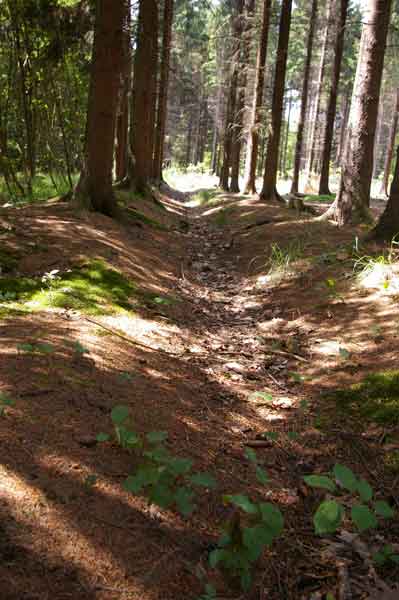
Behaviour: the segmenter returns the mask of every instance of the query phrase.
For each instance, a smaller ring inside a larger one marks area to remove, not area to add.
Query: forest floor
[[[399,507],[399,375],[397,358],[399,350],[399,272],[397,260],[371,245],[358,249],[363,228],[339,229],[276,204],[265,205],[254,198],[205,190],[180,194],[165,187],[160,203],[135,199],[122,223],[98,215],[76,214],[67,204],[51,202],[42,205],[0,209],[0,401],[6,400],[0,423],[0,596],[2,600],[184,600],[196,600],[203,589],[201,578],[213,582],[220,598],[284,600],[370,599],[378,581],[399,582],[399,566],[392,563],[374,569],[368,555],[385,544],[399,544],[399,516],[357,539],[347,519],[340,536],[317,537],[313,530],[312,515],[324,495],[303,485],[304,475],[329,472],[336,462],[345,464],[371,484],[377,497]],[[217,490],[204,490],[197,497],[198,510],[189,519],[148,505],[144,498],[124,491],[121,484],[134,469],[134,457],[114,442],[98,443],[97,433],[111,430],[110,412],[115,405],[128,405],[136,432],[168,431],[168,448],[178,456],[194,458],[196,470],[212,472],[218,482]],[[285,531],[259,561],[252,591],[244,593],[228,587],[208,563],[208,556],[230,511],[219,499],[230,492],[275,502],[285,516]],[[245,445],[253,446],[271,481],[265,486],[258,482],[244,454]],[[342,497],[347,508],[354,502],[350,494]],[[398,598],[399,591],[374,598]]]

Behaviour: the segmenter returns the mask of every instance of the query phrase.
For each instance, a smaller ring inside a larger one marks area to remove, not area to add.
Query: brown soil
[[[323,404],[322,390],[360,380],[367,373],[397,366],[399,306],[396,298],[359,289],[349,277],[353,264],[344,249],[333,264],[306,260],[353,242],[362,230],[340,229],[299,216],[278,205],[265,205],[249,197],[221,196],[219,204],[187,211],[182,194],[165,193],[164,231],[145,223],[124,225],[97,215],[77,215],[62,203],[0,211],[1,243],[21,254],[18,270],[21,275],[40,275],[54,268],[64,270],[89,257],[101,257],[133,279],[145,291],[178,298],[178,302],[159,308],[140,306],[133,315],[87,318],[76,311],[53,310],[0,320],[0,390],[16,399],[0,421],[0,596],[2,600],[110,600],[134,598],[142,600],[193,600],[201,594],[200,572],[214,582],[223,598],[289,600],[325,598],[328,591],[337,599],[346,576],[352,584],[352,598],[367,598],[374,584],[368,564],[349,546],[326,553],[326,542],[313,534],[312,515],[321,496],[303,487],[303,474],[328,471],[337,461],[345,463],[370,482],[382,496],[399,505],[397,472],[385,468],[385,456],[398,440],[398,431],[371,425],[365,433],[336,415],[331,406]],[[190,520],[147,505],[144,499],[124,492],[120,485],[133,468],[134,459],[115,444],[96,444],[96,433],[110,429],[110,411],[115,404],[129,405],[137,431],[166,430],[174,453],[194,458],[196,468],[213,472],[219,483],[218,491],[200,493],[197,510]],[[221,493],[243,493],[277,502],[287,522],[284,534],[260,561],[253,589],[245,595],[231,589],[208,567],[207,556],[229,511],[219,500]],[[300,238],[304,243],[303,256],[290,277],[266,280],[271,244],[285,245]],[[268,431],[281,432],[279,440],[266,442],[257,452],[272,481],[266,490],[258,484],[242,453],[245,445]],[[50,355],[31,355],[18,351],[18,344],[35,341],[52,343],[57,351]],[[382,542],[399,543],[399,519],[378,530]],[[399,580],[399,569],[380,569],[379,575],[388,581]],[[144,201],[139,210],[159,219],[159,211]],[[329,278],[337,281],[337,294],[330,296],[324,282]],[[76,356],[71,343],[78,340],[90,353]],[[269,404],[252,393],[269,391],[274,399]],[[336,347],[351,351],[351,359],[343,361]],[[301,436],[292,442],[285,434],[293,430]],[[186,234],[179,225],[187,219],[191,225]],[[89,475],[97,476],[94,487],[86,484]],[[373,324],[379,327],[378,339],[370,334]],[[309,409],[300,408],[301,399],[309,401]],[[390,433],[390,448],[381,442]],[[132,372],[131,381],[120,376]],[[324,427],[315,427],[322,416]]]

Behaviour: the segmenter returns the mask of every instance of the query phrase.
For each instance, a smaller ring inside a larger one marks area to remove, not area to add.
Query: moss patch
[[[127,217],[128,221],[137,222],[143,223],[152,227],[156,229],[166,231],[168,228],[160,222],[154,219],[149,217],[137,210],[130,207],[126,209],[125,213]]]
[[[308,202],[313,203],[311,202],[320,203],[324,203],[328,204],[332,203],[335,199],[335,195],[334,194],[328,195],[315,195],[311,194],[309,195],[305,195],[304,199],[303,197],[304,202]]]
[[[330,395],[335,401],[339,411],[370,420],[383,423],[395,424],[399,424],[399,370],[382,372],[369,375],[362,382],[353,385],[349,388],[341,390],[336,390]]]
[[[19,261],[20,256],[16,253],[1,247],[0,252],[0,272],[5,273],[9,273],[16,269]]]
[[[12,302],[10,309],[21,309],[41,310],[52,307],[65,308],[72,308],[88,314],[111,314],[124,310],[132,310],[130,299],[137,291],[135,284],[118,271],[112,268],[101,260],[91,260],[80,268],[75,268],[65,273],[59,273],[49,286],[39,278],[32,279],[26,278],[13,278],[9,277],[0,279],[0,294],[8,296]]]

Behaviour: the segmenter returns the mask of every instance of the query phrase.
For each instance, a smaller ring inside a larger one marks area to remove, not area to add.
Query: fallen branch
[[[273,349],[268,349],[265,353],[277,354],[279,355],[292,357],[299,361],[305,362],[309,363],[310,361],[307,359],[301,356],[294,353],[289,352],[281,350]]]

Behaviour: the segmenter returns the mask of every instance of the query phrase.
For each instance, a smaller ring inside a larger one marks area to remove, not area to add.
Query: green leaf
[[[190,481],[195,485],[207,488],[214,488],[218,485],[214,477],[210,474],[206,472],[201,472],[203,473],[198,473],[193,475],[190,477]]]
[[[112,421],[115,425],[119,425],[121,424],[128,418],[129,414],[129,410],[127,406],[121,405],[117,405],[112,409],[111,416]]]
[[[149,443],[153,444],[160,443],[164,442],[167,438],[168,436],[167,432],[161,431],[154,431],[147,434],[146,437]]]
[[[245,570],[242,574],[240,580],[242,589],[246,592],[250,590],[252,583],[252,579],[251,574],[249,570]]]
[[[378,526],[378,522],[375,516],[367,506],[359,504],[352,507],[351,512],[351,517],[353,522],[360,532],[366,531],[366,530],[374,528]]]
[[[13,406],[15,405],[15,401],[7,394],[2,392],[1,394],[0,392],[0,404],[5,407],[6,406]]]
[[[173,504],[174,500],[174,496],[173,491],[166,485],[160,484],[155,486],[154,486],[149,497],[150,502],[164,509],[169,508]]]
[[[251,561],[256,561],[261,556],[264,546],[270,546],[273,542],[274,537],[271,531],[262,524],[260,524],[253,527],[247,527],[242,529],[242,536],[244,545],[248,548]]]
[[[257,463],[257,457],[256,453],[253,449],[249,447],[245,447],[244,454],[244,455],[250,462]]]
[[[144,451],[144,456],[159,463],[163,464],[167,464],[171,460],[171,456],[167,450],[164,446],[160,445],[148,451]]]
[[[370,502],[373,496],[373,490],[372,488],[366,480],[362,479],[360,479],[357,486],[357,490],[363,502]]]
[[[42,342],[35,344],[35,350],[39,352],[40,353],[46,354],[50,354],[54,352],[55,350],[54,346],[51,344],[43,342]]]
[[[269,478],[265,470],[262,468],[258,466],[256,468],[256,476],[259,482],[265,485],[266,484],[269,482]]]
[[[109,440],[110,438],[109,434],[101,432],[96,436],[97,443],[98,442],[105,442]]]
[[[287,436],[289,440],[294,441],[298,439],[299,437],[299,433],[297,432],[288,432]]]
[[[283,529],[284,525],[284,519],[282,514],[277,507],[270,503],[260,503],[259,507],[263,522],[267,525],[268,530],[272,533],[273,537],[279,536]]]
[[[246,512],[250,514],[257,514],[258,510],[257,506],[253,503],[250,500],[247,496],[240,494],[236,495],[227,495],[223,496],[223,500],[228,503],[230,503],[236,506]]]
[[[343,507],[335,501],[324,501],[319,506],[314,516],[313,520],[315,528],[315,532],[319,535],[333,533],[337,530],[341,523],[344,513]]]
[[[139,436],[134,432],[129,430],[125,430],[123,434],[123,441],[125,445],[130,446],[134,446],[139,445],[141,441]]]
[[[249,399],[254,400],[258,398],[259,398],[265,401],[265,402],[269,402],[273,401],[273,397],[272,394],[264,392],[253,392],[249,397]]]
[[[140,478],[137,474],[134,476],[128,476],[124,482],[123,485],[123,489],[126,491],[131,492],[135,494],[139,493],[143,488],[144,487],[144,483],[141,477]]]
[[[223,562],[227,554],[226,550],[218,548],[214,550],[209,554],[209,563],[211,567],[211,568],[215,568],[219,562]]]
[[[331,492],[335,492],[336,488],[335,484],[329,477],[320,475],[310,475],[304,477],[304,480],[307,485],[318,488],[326,489]]]
[[[26,343],[21,343],[17,345],[17,349],[20,350],[24,352],[32,352],[34,351],[34,347],[32,344]]]
[[[395,515],[395,510],[385,501],[376,501],[374,504],[374,509],[377,514],[382,517],[387,518],[393,518]]]
[[[349,468],[345,466],[337,463],[334,467],[333,472],[336,478],[342,485],[346,489],[352,492],[358,491],[359,482],[353,472]]]
[[[175,500],[179,511],[186,517],[191,515],[195,508],[195,506],[192,501],[194,494],[193,490],[189,488],[181,487],[176,490],[175,496]]]
[[[182,475],[186,474],[191,470],[193,463],[192,459],[180,458],[172,458],[169,463],[168,466],[171,472],[176,475]]]
[[[87,348],[82,345],[79,341],[76,341],[74,344],[74,348],[76,352],[83,355],[85,354],[89,354],[90,352]]]

